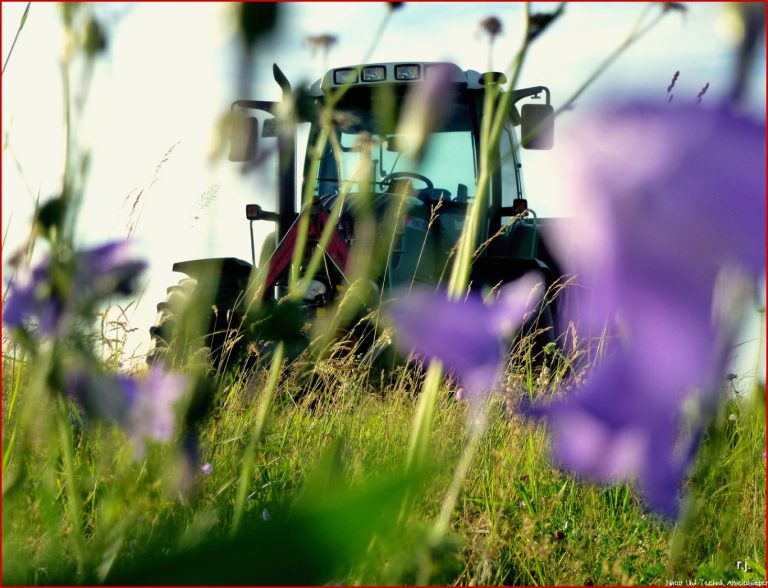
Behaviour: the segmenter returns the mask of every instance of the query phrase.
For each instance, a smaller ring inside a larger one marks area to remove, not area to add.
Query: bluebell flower
[[[34,320],[40,333],[46,336],[54,336],[62,324],[69,323],[75,314],[89,311],[92,305],[112,295],[127,295],[133,293],[136,280],[146,266],[145,262],[136,259],[133,254],[131,241],[116,241],[76,253],[67,262],[60,262],[47,258],[38,263],[28,274],[19,277],[11,283],[8,297],[3,313],[3,322],[9,327],[21,327]]]
[[[172,440],[176,429],[176,419],[175,405],[183,396],[187,388],[187,379],[183,376],[170,373],[157,366],[153,366],[147,378],[140,380],[133,380],[130,386],[123,385],[123,391],[129,399],[129,408],[126,431],[133,442],[139,455],[143,455],[145,439],[164,442]]]
[[[187,379],[183,376],[167,372],[159,366],[153,366],[147,376],[143,378],[122,375],[100,374],[79,368],[71,371],[66,378],[65,390],[85,411],[87,415],[116,423],[123,429],[131,440],[139,457],[144,454],[145,442],[149,440],[164,442],[172,440],[176,431],[176,405],[182,398],[187,388]]]
[[[606,481],[635,478],[650,506],[669,517],[677,516],[683,477],[692,458],[699,433],[684,443],[680,436],[681,403],[691,397],[711,406],[720,390],[732,334],[718,316],[723,316],[723,302],[715,296],[715,285],[724,270],[754,282],[765,268],[765,127],[722,110],[708,111],[700,107],[672,108],[663,105],[618,107],[581,120],[572,149],[565,149],[564,158],[575,168],[569,185],[581,216],[555,233],[561,260],[583,287],[572,292],[568,318],[579,323],[584,333],[595,335],[605,327],[618,338],[605,361],[594,369],[585,386],[573,395],[532,411],[550,420],[555,458],[565,468],[590,478]]]
[[[387,313],[395,327],[397,342],[405,353],[412,351],[422,359],[438,359],[448,371],[454,373],[462,383],[464,395],[471,398],[491,390],[498,382],[506,355],[505,338],[523,323],[526,313],[534,308],[543,292],[543,282],[533,274],[527,275],[501,288],[496,304],[485,304],[479,295],[473,293],[463,300],[451,300],[445,294],[426,287],[414,288],[410,294],[403,294],[392,303]]]

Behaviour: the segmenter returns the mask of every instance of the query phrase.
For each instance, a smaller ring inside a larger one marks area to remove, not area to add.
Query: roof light
[[[479,79],[480,85],[485,85],[489,79],[491,83],[502,84],[506,83],[507,81],[506,75],[501,72],[493,71],[491,72],[487,72],[481,75]]]
[[[385,66],[371,66],[363,68],[361,76],[361,82],[378,82],[386,80],[386,70]]]
[[[334,71],[334,83],[338,85],[348,84],[352,84],[358,82],[357,70],[350,68],[346,68],[342,69],[338,69]]]
[[[401,81],[406,81],[415,80],[419,79],[420,75],[420,66],[417,64],[408,64],[406,65],[397,65],[395,68],[395,79]]]

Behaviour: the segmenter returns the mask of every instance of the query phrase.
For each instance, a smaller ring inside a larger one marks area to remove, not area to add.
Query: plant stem
[[[641,25],[645,18],[652,4],[647,4],[633,25],[626,37],[608,56],[564,103],[555,111],[554,116],[556,117],[570,108],[572,105],[591,84],[601,75],[633,44],[653,28],[661,19],[665,15],[664,11],[658,13],[655,18],[645,27],[641,29]]]
[[[20,33],[24,26],[28,17],[31,2],[28,2],[26,6],[19,25],[18,27],[11,46],[8,54],[2,67],[2,71],[0,75],[4,75],[7,66],[16,44],[18,38]]]
[[[256,417],[254,428],[243,458],[243,463],[241,468],[231,529],[231,535],[237,534],[241,521],[249,485],[249,480],[254,466],[257,448],[262,436],[267,418],[270,412],[274,396],[282,366],[284,354],[284,344],[280,341],[275,349],[266,386],[263,393]]]
[[[62,458],[64,469],[66,491],[68,500],[67,510],[72,528],[72,534],[73,546],[77,563],[77,578],[82,578],[84,571],[85,549],[82,526],[82,515],[81,502],[77,486],[72,443],[72,436],[67,414],[67,406],[65,401],[60,398],[57,407],[56,414],[62,453]]]

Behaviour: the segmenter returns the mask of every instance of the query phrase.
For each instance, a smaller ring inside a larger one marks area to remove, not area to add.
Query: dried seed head
[[[479,26],[481,30],[488,34],[492,41],[497,35],[499,35],[502,31],[502,23],[496,16],[490,16],[480,21]]]
[[[309,46],[311,54],[314,55],[319,50],[323,52],[327,52],[336,44],[338,40],[337,36],[330,34],[321,34],[317,35],[305,36],[305,43]]]
[[[696,98],[696,104],[702,103],[701,102],[703,97],[706,93],[709,87],[709,82],[707,82],[703,87],[698,94]]]
[[[688,10],[684,3],[678,2],[661,2],[663,12],[678,12],[682,14],[686,14]]]
[[[672,78],[671,82],[667,89],[667,93],[669,94],[674,87],[679,77],[680,73],[678,69],[674,74]]]

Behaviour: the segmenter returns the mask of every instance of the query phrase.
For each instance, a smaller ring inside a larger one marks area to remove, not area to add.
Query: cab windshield
[[[477,177],[477,160],[475,134],[469,109],[464,103],[455,103],[450,113],[430,137],[422,158],[418,163],[405,153],[403,146],[408,137],[382,131],[378,118],[369,106],[346,106],[336,111],[336,137],[341,148],[340,167],[337,163],[330,142],[322,156],[316,186],[316,195],[322,198],[338,193],[345,182],[351,182],[351,192],[358,191],[357,186],[362,181],[372,182],[373,189],[378,193],[393,192],[394,181],[409,180],[412,188],[422,199],[461,202],[471,201],[475,193]],[[361,165],[361,160],[369,152],[371,161],[368,165]],[[360,177],[364,173],[370,177]]]

